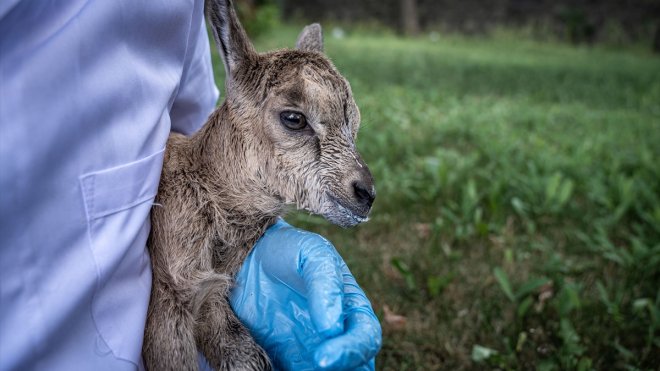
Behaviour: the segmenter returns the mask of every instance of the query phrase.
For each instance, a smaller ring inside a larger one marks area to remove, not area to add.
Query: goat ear
[[[320,24],[316,23],[307,26],[303,29],[298,37],[296,44],[296,48],[300,50],[323,52],[323,41],[322,30]]]
[[[205,0],[205,10],[208,21],[210,22],[217,48],[221,56],[224,63],[227,79],[231,74],[240,63],[256,55],[256,52],[245,31],[239,21],[231,0]]]

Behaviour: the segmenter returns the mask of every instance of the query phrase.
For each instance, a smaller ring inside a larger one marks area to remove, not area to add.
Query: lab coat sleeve
[[[202,126],[214,108],[219,97],[219,93],[214,81],[208,36],[203,18],[200,22],[192,22],[188,48],[186,53],[182,76],[170,113],[172,131],[188,135],[192,134]]]

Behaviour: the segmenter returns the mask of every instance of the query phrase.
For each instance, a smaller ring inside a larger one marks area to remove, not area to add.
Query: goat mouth
[[[328,199],[333,203],[333,210],[325,215],[326,218],[333,223],[345,227],[351,227],[369,220],[368,215],[368,209],[366,213],[363,213],[356,211],[350,206],[346,204],[340,199],[334,195],[328,194]]]

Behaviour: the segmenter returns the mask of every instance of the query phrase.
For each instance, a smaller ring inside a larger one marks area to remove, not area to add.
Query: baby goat
[[[226,70],[226,100],[210,117],[204,127],[191,138],[173,133],[168,140],[163,170],[156,202],[163,206],[152,209],[152,228],[149,245],[153,268],[153,285],[142,354],[149,370],[197,370],[197,349],[201,351],[216,370],[262,370],[271,368],[268,357],[237,318],[227,300],[233,277],[260,236],[290,204],[319,215],[340,226],[350,227],[366,220],[375,196],[372,176],[353,144],[361,120],[348,83],[322,53],[322,36],[319,24],[307,25],[300,35],[295,49],[258,54],[247,37],[229,0],[208,0],[205,10]]]

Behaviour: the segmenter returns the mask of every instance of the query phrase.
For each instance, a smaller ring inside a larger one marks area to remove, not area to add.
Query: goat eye
[[[294,130],[299,130],[303,129],[307,126],[307,122],[305,116],[301,113],[290,111],[285,111],[280,113],[280,120],[282,124],[289,129]]]

